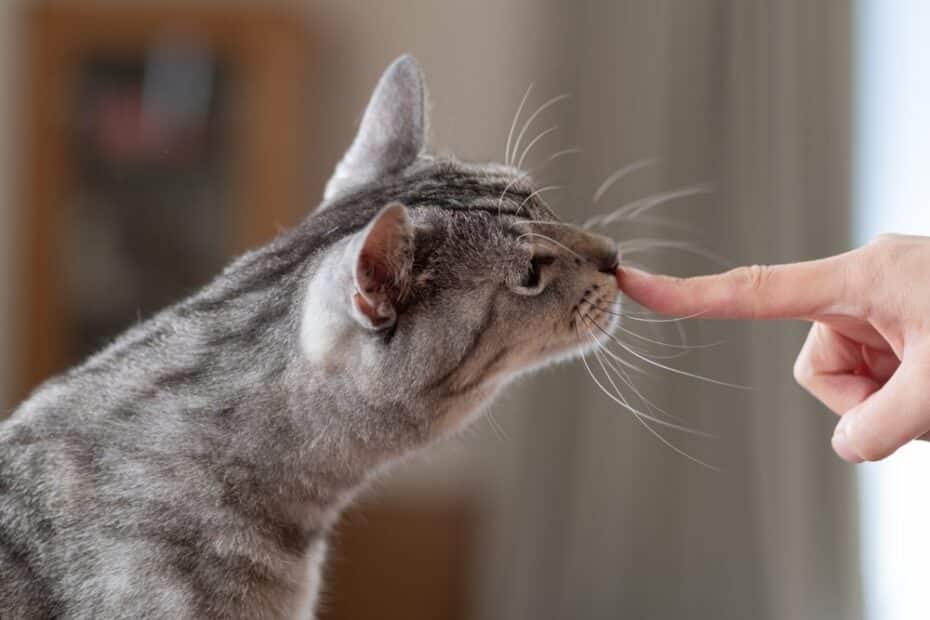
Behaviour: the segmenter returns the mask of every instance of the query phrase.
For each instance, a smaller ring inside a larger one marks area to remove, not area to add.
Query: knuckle
[[[893,264],[900,249],[900,243],[897,239],[898,235],[881,235],[852,255],[853,259],[845,263],[845,269],[843,273],[844,298],[853,301],[866,316],[872,312],[873,301],[876,296],[876,291],[882,290],[888,266]]]
[[[743,275],[750,290],[756,292],[760,291],[764,288],[770,272],[770,268],[768,266],[760,265],[752,265],[744,268],[745,270]]]
[[[860,266],[874,273],[881,272],[884,267],[895,263],[906,248],[906,237],[902,235],[885,233],[877,236],[866,246],[866,260],[859,262]]]
[[[901,241],[906,237],[903,235],[892,233],[883,233],[876,235],[870,243],[873,246],[883,246],[892,245]]]
[[[753,304],[753,314],[758,315],[761,308],[761,298],[767,287],[772,271],[770,266],[757,264],[738,268],[734,274],[736,280],[743,291],[749,294]]]

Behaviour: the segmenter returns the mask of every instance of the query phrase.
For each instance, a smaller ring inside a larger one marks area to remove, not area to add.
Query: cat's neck
[[[285,355],[272,354],[283,347],[277,342],[264,353],[261,339],[256,344],[260,352],[228,344],[219,350],[212,349],[206,326],[222,318],[198,316],[196,321],[173,309],[134,329],[104,351],[72,371],[47,383],[22,405],[19,418],[45,417],[50,427],[66,433],[88,421],[69,414],[74,410],[92,411],[101,442],[115,447],[129,443],[118,461],[138,461],[142,472],[152,465],[153,456],[166,455],[197,472],[192,484],[203,485],[205,493],[252,517],[313,531],[328,527],[367,476],[390,456],[365,447],[364,430],[354,423],[374,414],[363,401],[353,401],[334,377]]]
[[[122,446],[130,436],[128,452],[118,458],[135,459],[147,467],[146,454],[172,454],[199,469],[206,492],[217,494],[218,501],[240,503],[246,511],[267,511],[270,518],[326,524],[375,469],[427,441],[428,425],[411,422],[428,418],[420,412],[411,412],[403,402],[372,403],[361,388],[339,373],[307,359],[301,350],[298,334],[308,278],[318,263],[307,257],[322,248],[320,227],[315,221],[312,229],[298,229],[239,259],[201,292],[132,329],[87,362],[43,386],[23,406],[23,413],[57,417],[64,428],[87,423],[68,415],[68,410],[92,411],[103,440]],[[396,422],[374,427],[371,420]]]

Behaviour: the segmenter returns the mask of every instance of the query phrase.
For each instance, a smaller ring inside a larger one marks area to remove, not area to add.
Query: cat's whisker
[[[702,311],[700,312],[681,317],[667,318],[656,319],[652,318],[646,318],[629,314],[622,314],[623,318],[631,320],[649,323],[676,323],[696,318],[706,314],[707,311]]]
[[[592,204],[596,204],[610,189],[614,185],[625,177],[640,169],[653,165],[658,162],[657,158],[644,158],[622,167],[611,174],[601,183],[592,195]]]
[[[691,352],[687,351],[678,351],[674,353],[658,353],[648,350],[639,349],[638,352],[644,356],[652,360],[660,360],[667,361],[681,358],[686,356]],[[627,341],[627,346],[632,346]]]
[[[609,397],[635,415],[663,426],[689,434],[706,438],[714,438],[714,436],[708,433],[682,425],[667,421],[633,407],[623,395],[621,389],[617,386],[599,354],[599,350],[595,350],[593,353],[604,374],[614,391],[613,393],[607,390],[598,382],[598,384]]]
[[[498,421],[494,418],[493,413],[489,410],[485,416],[487,420],[489,426],[498,438],[500,440],[505,442],[509,442],[509,438],[504,430],[500,425]]]
[[[650,216],[633,217],[629,215],[624,215],[612,219],[610,224],[617,223],[622,223],[626,225],[644,225],[671,229],[693,234],[698,234],[702,231],[696,227],[692,226],[666,218]]]
[[[534,120],[545,110],[559,102],[569,98],[570,94],[564,93],[551,98],[542,104],[525,122],[513,145],[513,151],[510,156],[515,155],[519,150],[519,146],[526,132],[529,128]]]
[[[498,219],[501,220],[502,218],[503,200],[507,193],[516,183],[529,176],[529,171],[525,171],[517,176],[508,183],[500,195],[498,201],[497,209],[498,211]]]
[[[617,376],[649,409],[681,423],[683,419],[668,412],[657,405],[645,396],[642,393],[635,385],[632,380],[626,372],[615,364],[612,360],[603,355],[603,360]]]
[[[687,334],[683,323],[679,322],[672,323],[672,324],[678,334],[679,338],[679,343],[682,347],[686,347],[688,345],[687,338]],[[655,325],[653,324],[648,326],[655,329]]]
[[[683,421],[679,417],[671,414],[662,409],[643,395],[641,391],[636,387],[632,379],[622,367],[618,366],[614,360],[608,355],[603,355],[602,359],[613,371],[616,375],[646,406],[652,410],[667,416],[680,422]],[[608,349],[600,343],[598,343],[598,349],[600,353],[609,353]],[[593,333],[588,327],[588,335],[593,337]]]
[[[608,334],[605,332],[609,339],[616,343],[621,345],[628,350],[639,354],[649,360],[662,360],[666,361],[681,358],[686,356],[691,352],[687,350],[679,350],[673,353],[658,353],[649,349],[636,347],[631,342],[625,341],[616,334]],[[605,331],[599,325],[597,326],[601,331]]]
[[[677,374],[698,380],[735,389],[746,390],[755,390],[754,387],[727,382],[693,373],[660,363],[636,351],[618,339],[598,325],[592,321],[592,324],[596,327],[620,347],[635,357],[656,367],[672,373]]]
[[[616,220],[623,218],[633,218],[646,210],[681,198],[711,193],[712,189],[706,184],[699,184],[648,196],[622,205],[612,212],[603,216],[592,218],[585,223],[585,228],[590,228],[594,226],[605,226]]]
[[[552,162],[567,155],[582,153],[582,149],[572,147],[574,148],[569,148],[558,151],[536,166],[526,171],[527,176],[534,175],[542,171]]]
[[[669,448],[675,452],[696,463],[715,471],[719,471],[719,469],[714,467],[687,453],[671,443],[663,436],[654,429],[639,415],[634,413],[634,417],[653,435]],[[582,361],[588,373],[602,391],[610,397],[616,402],[620,402],[621,406],[625,406],[622,401],[613,398],[612,396],[597,379],[587,362],[586,357],[582,356]]]
[[[624,266],[630,267],[644,271],[648,272],[652,270],[644,264],[640,262],[631,260],[627,257],[623,257],[622,264]]]
[[[561,157],[567,155],[580,153],[582,149],[574,148],[569,148],[556,152],[539,165],[530,170],[525,171],[520,174],[509,183],[499,197],[498,202],[498,214],[499,220],[502,216],[503,200],[508,192],[517,182],[541,171],[552,162]]]
[[[602,342],[595,338],[592,341],[597,347],[621,365],[631,370],[640,374],[646,374],[646,371],[629,361],[619,357],[615,353],[604,347]],[[585,324],[582,322],[583,317],[580,312],[576,311],[572,315],[572,328],[575,335],[579,340],[584,340],[586,335],[590,337],[592,335],[590,327],[585,326],[587,334],[581,332],[579,328]]]
[[[550,237],[541,233],[531,232],[521,233],[517,238],[517,242],[527,237],[537,237],[549,242],[564,250],[580,260],[584,260],[584,258],[572,249]]]
[[[664,318],[647,318],[629,313],[621,313],[619,316],[624,320],[630,320],[645,323],[652,326],[659,324],[672,324],[676,330],[679,336],[679,340],[681,345],[687,344],[687,337],[683,321],[698,317],[706,313],[706,311],[703,311],[682,317]],[[653,315],[651,311],[645,315]]]
[[[525,92],[518,106],[515,114],[508,134],[505,151],[504,160],[505,165],[511,165],[511,141],[524,106],[533,88],[534,84],[530,83]]]
[[[503,201],[507,193],[515,184],[531,175],[541,171],[552,162],[563,156],[580,153],[582,150],[578,148],[568,148],[557,152],[550,156],[542,163],[530,170],[525,171],[521,173],[513,179],[507,184],[499,197],[497,206],[498,214],[498,219],[502,220]]]
[[[660,205],[679,198],[688,197],[696,195],[705,195],[713,192],[713,187],[709,184],[697,184],[689,188],[685,188],[668,192],[666,196],[657,198],[647,202],[639,207],[632,209],[627,213],[634,219],[646,211]]]
[[[561,227],[566,227],[573,228],[576,226],[569,222],[552,221],[542,220],[520,220],[518,224],[528,224],[547,225]]]
[[[597,307],[601,311],[611,315],[622,319],[631,318],[629,315],[620,310],[609,308],[601,307]]]
[[[639,419],[640,412],[629,405],[619,390],[617,394],[611,393],[598,379],[587,362],[587,356],[582,354],[581,359],[589,375],[592,379],[597,387],[610,399],[626,409]],[[603,349],[597,348],[594,350],[595,358],[598,354],[598,351]],[[592,341],[597,345],[597,341],[592,338]],[[610,379],[608,374],[608,381]]]
[[[692,345],[688,345],[683,343],[679,344],[675,344],[649,338],[619,325],[616,327],[621,331],[641,340],[664,347],[685,349],[690,350],[706,349],[719,346],[725,342],[717,341],[710,343]],[[617,312],[610,307],[605,307],[597,305],[596,308],[600,311],[622,318],[626,317],[622,312]]]
[[[679,336],[679,341],[682,346],[687,345],[687,335],[684,324],[681,322],[674,322],[672,324],[676,330]],[[650,326],[655,328],[654,324]]]
[[[540,167],[540,168],[553,161],[566,155],[575,154],[579,154],[583,152],[582,148],[575,147],[571,147],[558,151],[552,155],[547,158]]]
[[[515,213],[516,216],[520,216],[519,215],[525,205],[533,198],[542,194],[548,191],[553,191],[563,189],[563,187],[559,185],[552,185],[548,186],[545,186],[535,190],[528,195],[520,204],[517,209]]]
[[[623,332],[643,341],[665,347],[687,350],[687,351],[707,349],[719,346],[725,343],[722,341],[717,341],[709,343],[691,345],[685,344],[675,344],[649,338],[628,329],[618,326],[617,328]]]
[[[541,132],[531,141],[528,144],[517,161],[516,168],[522,169],[524,161],[531,150],[538,142],[551,133],[557,131],[560,127],[557,124]]]
[[[635,371],[641,374],[648,374],[646,370],[618,356],[616,353],[605,346],[599,344],[600,350],[613,360],[625,367]]]
[[[682,337],[679,344],[666,343],[661,341],[653,340],[624,328],[617,326],[619,330],[642,340],[678,350],[676,353],[658,353],[648,350],[640,350],[639,352],[650,357],[652,359],[658,359],[669,360],[683,357],[690,353],[693,349],[704,348],[708,348],[708,345],[698,346],[688,346]],[[626,318],[622,313],[608,309],[598,307],[598,310],[612,316],[622,319]]]
[[[689,242],[662,239],[642,238],[618,243],[618,248],[625,257],[656,249],[673,249],[699,256],[725,268],[733,267],[733,263],[724,257]]]

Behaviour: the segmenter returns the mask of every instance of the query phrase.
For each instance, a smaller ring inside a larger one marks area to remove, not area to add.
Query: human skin
[[[617,272],[618,284],[627,295],[652,310],[669,315],[729,319],[799,319],[813,323],[794,365],[794,377],[800,385],[840,416],[832,440],[833,449],[844,460],[854,463],[884,459],[905,444],[930,432],[930,237],[883,235],[861,248],[820,260],[782,265],[742,267],[717,275],[682,278],[650,274],[624,266]]]

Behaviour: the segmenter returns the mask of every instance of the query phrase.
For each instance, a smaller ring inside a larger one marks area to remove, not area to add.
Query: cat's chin
[[[606,308],[597,304],[588,307],[584,314],[576,314],[572,321],[574,344],[574,351],[570,353],[568,357],[579,357],[595,350],[607,347],[614,338],[614,333],[619,324],[620,304],[619,299],[613,299]]]
[[[612,341],[613,335],[619,323],[619,318],[613,313],[602,312],[598,316],[593,318],[590,331],[583,333],[576,329],[559,342],[552,343],[543,348],[532,361],[512,373],[505,383],[517,378],[534,372],[545,367],[575,360],[590,353],[607,347]]]
[[[596,328],[591,331],[589,337],[583,338],[578,348],[577,355],[580,356],[609,345],[613,340],[614,334],[620,322],[620,318],[612,314],[602,313],[596,322]]]

